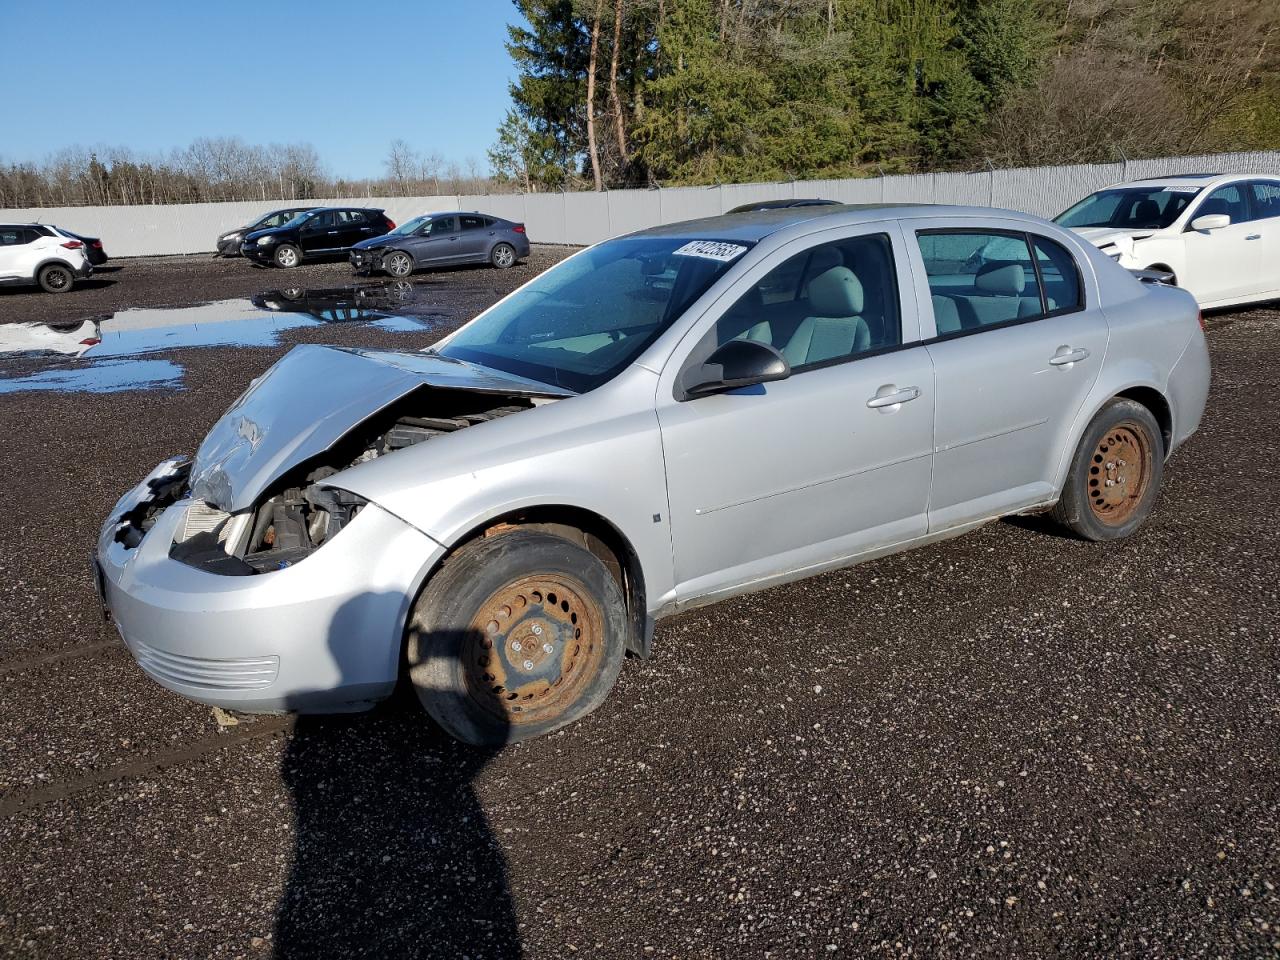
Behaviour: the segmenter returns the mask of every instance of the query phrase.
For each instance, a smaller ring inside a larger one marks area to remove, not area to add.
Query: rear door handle
[[[903,403],[916,399],[922,394],[917,386],[911,386],[899,388],[891,384],[880,387],[874,396],[866,402],[866,406],[873,409],[895,408]]]
[[[336,230],[331,230],[327,232],[330,235],[335,235],[339,232]]]
[[[1261,238],[1261,234],[1253,234],[1245,237],[1246,240],[1256,240]]]
[[[1073,348],[1064,345],[1059,347],[1054,356],[1050,358],[1049,363],[1055,366],[1067,366],[1086,359],[1090,356],[1090,351],[1085,348]]]

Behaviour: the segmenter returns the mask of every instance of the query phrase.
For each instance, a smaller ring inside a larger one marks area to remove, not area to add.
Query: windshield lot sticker
[[[1194,194],[1200,191],[1201,188],[1196,186],[1167,186],[1163,188],[1163,192],[1174,193],[1179,193]]]
[[[673,255],[699,257],[727,263],[735,259],[746,251],[747,247],[732,243],[713,241],[700,240],[690,242],[673,251]]]

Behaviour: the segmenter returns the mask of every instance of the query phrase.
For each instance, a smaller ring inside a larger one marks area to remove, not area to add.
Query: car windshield
[[[471,362],[579,392],[593,390],[621,372],[750,247],[747,243],[663,237],[634,237],[607,241],[555,266],[457,332],[439,352],[443,356]]]
[[[414,233],[431,219],[430,215],[422,215],[411,219],[402,224],[390,233],[398,235],[409,235]]]
[[[1055,218],[1056,223],[1069,228],[1108,227],[1122,229],[1160,229],[1170,226],[1187,207],[1201,188],[1194,186],[1176,185],[1110,189],[1092,194]]]

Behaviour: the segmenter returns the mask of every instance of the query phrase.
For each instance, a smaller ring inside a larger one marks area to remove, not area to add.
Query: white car
[[[1237,174],[1174,175],[1124,183],[1093,193],[1055,218],[1055,222],[1082,235],[1126,268],[1162,271],[1174,275],[1171,282],[1192,292],[1201,307],[1221,307],[1280,298],[1280,176]]]
[[[65,235],[49,225],[37,224],[0,224],[0,285],[38,285],[47,292],[54,293],[66,292],[73,287],[75,280],[89,277],[94,272],[83,242]]]
[[[55,353],[78,357],[83,355],[101,343],[101,330],[98,320],[91,319],[62,323],[12,323],[0,324],[0,354]]]

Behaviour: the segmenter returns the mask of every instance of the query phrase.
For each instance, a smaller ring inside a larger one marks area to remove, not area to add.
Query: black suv
[[[256,262],[288,268],[296,266],[304,260],[345,254],[359,241],[382,235],[395,228],[396,224],[388,218],[380,208],[315,208],[300,214],[279,227],[256,231],[245,236],[240,246],[240,254]]]

